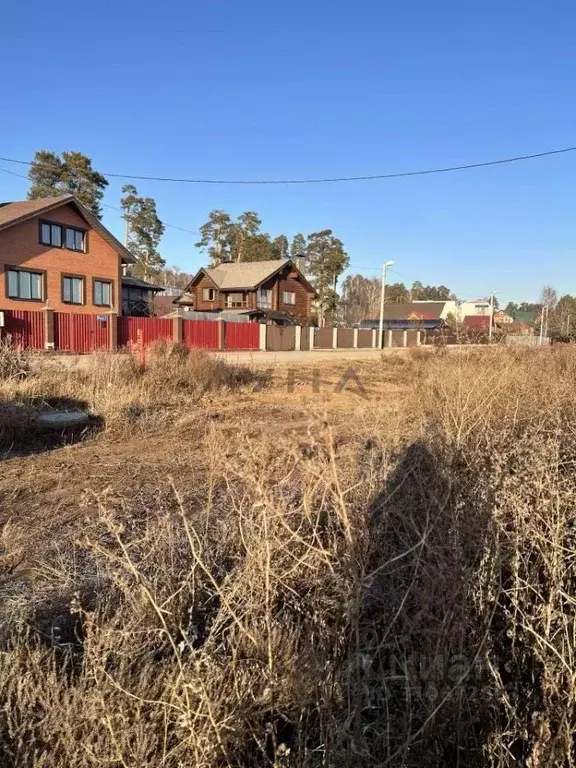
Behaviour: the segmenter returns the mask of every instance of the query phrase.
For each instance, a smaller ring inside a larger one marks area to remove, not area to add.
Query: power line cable
[[[0,168],[0,171],[26,180],[29,181],[28,177],[23,175],[4,168]]]
[[[193,231],[179,226],[168,223],[163,221],[164,226],[184,232],[194,235],[194,236],[201,235],[201,233],[197,231]],[[0,172],[3,172],[23,179],[27,181],[30,181],[28,177],[9,170],[4,168],[0,168]],[[102,203],[102,206],[122,213],[122,209],[116,206],[111,205],[106,203]]]
[[[402,273],[401,273],[394,269],[389,268],[389,271],[395,274],[396,275],[401,277],[406,280],[410,281],[412,279]]]
[[[193,231],[183,227],[167,223],[162,220],[162,223],[167,227],[188,233],[196,236],[202,234],[197,231]],[[123,213],[122,209],[116,206],[113,206],[109,204],[101,203],[104,207]]]
[[[292,179],[258,180],[227,180],[162,177],[143,175],[134,175],[115,173],[102,173],[106,178],[117,178],[146,181],[155,181],[179,183],[225,185],[286,185],[334,183],[356,181],[391,179],[445,173],[506,164],[567,153],[576,151],[576,145],[564,148],[482,162],[404,172],[368,175],[326,178]],[[33,162],[1,157],[1,161],[31,166]]]
[[[381,267],[377,267],[354,264],[349,264],[347,269],[358,269],[370,271],[375,271],[380,273],[382,269]],[[411,280],[411,278],[401,273],[396,270],[389,267],[388,271],[407,280]]]

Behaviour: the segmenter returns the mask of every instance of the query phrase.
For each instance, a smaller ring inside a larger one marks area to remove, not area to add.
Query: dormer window
[[[40,227],[40,243],[54,248],[65,248],[73,251],[82,252],[86,252],[86,232],[83,230],[50,222],[41,222]]]
[[[65,228],[66,238],[65,240],[67,249],[81,252],[85,252],[85,233],[81,230],[67,227]]]
[[[54,247],[62,247],[62,229],[60,225],[47,223],[43,222],[41,225],[41,244],[48,245]]]

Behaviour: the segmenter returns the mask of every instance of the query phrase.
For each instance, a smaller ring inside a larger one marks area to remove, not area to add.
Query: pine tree
[[[45,150],[40,150],[35,153],[28,175],[31,181],[31,186],[28,193],[28,199],[37,199],[72,194],[97,217],[101,219],[102,213],[101,203],[108,181],[103,175],[93,169],[91,159],[78,151],[64,151],[60,158],[56,153]]]
[[[209,213],[208,221],[200,227],[201,240],[195,244],[196,247],[206,251],[213,267],[223,262],[231,260],[232,248],[234,244],[235,236],[234,225],[229,214],[222,210],[214,210]]]
[[[258,233],[245,239],[243,256],[242,261],[247,262],[270,260],[276,258],[273,251],[273,244],[268,233]]]
[[[41,150],[36,152],[28,173],[31,184],[28,194],[28,199],[39,199],[57,196],[61,194],[59,187],[62,178],[63,164],[61,159],[53,152],[45,150]]]
[[[290,246],[290,255],[291,259],[296,260],[305,258],[306,254],[306,240],[303,234],[299,233],[294,236],[294,237]]]
[[[239,215],[233,227],[234,233],[234,244],[232,250],[232,259],[237,262],[261,260],[250,257],[250,240],[257,237],[260,233],[261,220],[256,212],[248,211]],[[268,236],[265,237],[269,240]]]
[[[306,274],[310,276],[312,282],[318,293],[319,321],[323,326],[326,313],[336,311],[338,302],[337,285],[338,278],[346,268],[350,260],[344,249],[342,241],[335,237],[330,229],[310,234],[307,239],[306,254]]]
[[[132,185],[126,185],[121,189],[124,196],[120,201],[128,232],[128,248],[137,259],[137,263],[133,269],[133,274],[148,280],[159,273],[166,263],[159,253],[158,249],[165,227],[157,215],[156,204],[152,198],[139,196],[136,187]]]
[[[287,238],[285,235],[281,235],[272,240],[272,258],[285,259],[289,257],[289,243]]]
[[[208,220],[200,228],[201,240],[195,245],[208,253],[212,267],[227,261],[240,262],[260,261],[277,258],[276,247],[268,234],[260,231],[261,220],[256,212],[247,211],[239,215],[234,222],[227,212],[220,210],[214,210],[209,215]]]

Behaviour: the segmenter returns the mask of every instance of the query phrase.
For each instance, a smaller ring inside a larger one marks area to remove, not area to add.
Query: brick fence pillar
[[[353,348],[358,348],[358,328],[354,328],[353,331]]]
[[[217,319],[218,331],[218,350],[225,350],[225,322],[221,319]]]
[[[313,350],[314,348],[315,330],[314,326],[310,326],[309,331],[309,350]]]
[[[108,315],[108,345],[109,349],[113,351],[117,350],[118,344],[118,314],[115,312],[110,312]]]
[[[404,330],[403,333],[403,347],[407,347],[407,330]]]
[[[294,346],[295,351],[300,351],[301,349],[301,344],[302,326],[295,326],[295,348]]]
[[[182,344],[183,338],[183,319],[180,317],[176,317],[172,319],[172,339],[175,344]]]
[[[261,323],[259,330],[259,349],[262,351],[266,351],[267,334],[267,330],[268,326],[264,323]]]
[[[43,320],[44,326],[44,343],[45,349],[50,350],[55,349],[54,320],[54,310],[49,308],[43,308],[44,316]]]
[[[378,331],[377,331],[373,329],[372,332],[372,348],[377,348],[378,344]]]

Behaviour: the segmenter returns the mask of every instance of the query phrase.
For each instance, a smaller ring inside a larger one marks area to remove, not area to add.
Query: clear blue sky
[[[3,7],[0,25],[0,59],[4,73],[0,128],[0,155],[28,160],[36,149],[77,149],[89,155],[100,171],[189,177],[262,179],[336,176],[393,172],[487,160],[576,144],[576,5],[573,0],[464,2],[453,0],[265,2],[261,0],[202,2],[131,0],[103,4],[12,0]],[[390,278],[446,284],[464,298],[499,290],[502,299],[535,299],[545,282],[562,292],[576,293],[575,201],[576,153],[499,167],[429,177],[305,187],[220,187],[141,182],[139,192],[155,197],[163,220],[196,231],[213,207],[236,214],[249,208],[260,213],[264,229],[275,235],[331,228],[344,242],[353,266],[376,268],[385,258],[397,261]],[[169,263],[194,271],[202,262],[191,235],[167,228],[162,250]],[[26,181],[0,172],[0,199],[25,198]],[[111,182],[104,202],[118,206],[121,182]],[[106,208],[104,223],[120,235],[119,214]],[[0,162],[0,166],[24,174],[23,168]]]

